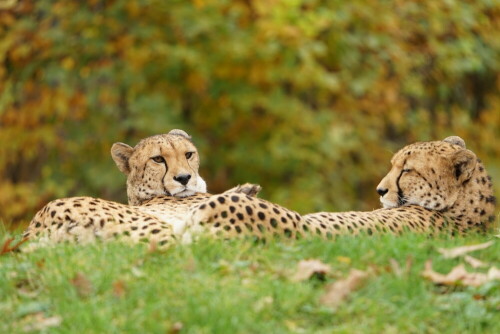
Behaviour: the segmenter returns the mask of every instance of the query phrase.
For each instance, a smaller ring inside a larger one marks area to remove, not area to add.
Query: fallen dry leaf
[[[336,307],[340,305],[352,292],[361,287],[369,275],[369,273],[367,272],[355,269],[351,269],[351,270],[346,278],[327,285],[325,294],[321,297],[320,302],[322,304],[329,307]]]
[[[63,319],[59,316],[45,317],[45,315],[41,312],[28,316],[25,321],[29,322],[23,328],[23,332],[41,331],[45,330],[50,327],[58,327],[61,323]]]
[[[120,298],[124,296],[125,292],[125,288],[126,288],[125,284],[122,280],[118,280],[112,283],[113,290],[113,295],[118,298]]]
[[[76,290],[80,297],[85,297],[89,296],[92,292],[93,288],[91,283],[89,279],[84,275],[81,273],[77,273],[73,279],[72,278],[71,283],[75,286]]]
[[[11,246],[11,245],[14,240],[14,238],[8,238],[4,243],[1,248],[0,253],[0,255],[3,255],[17,250],[21,245],[27,241],[28,241],[28,238],[25,238],[20,241],[16,243]]]
[[[487,264],[471,256],[467,255],[465,255],[464,260],[466,262],[474,268],[478,268],[487,266]]]
[[[425,268],[423,272],[422,271],[422,276],[428,279],[437,284],[450,285],[457,285],[474,286],[476,287],[481,285],[492,280],[500,279],[500,271],[494,267],[490,268],[489,272],[487,274],[474,272],[471,273],[466,271],[464,264],[461,264],[455,267],[446,275],[435,272],[432,268],[432,261],[428,260],[425,264]]]
[[[183,328],[183,323],[179,322],[175,322],[177,323],[174,323],[168,332],[170,334],[175,334],[180,333]]]
[[[403,271],[400,266],[398,262],[393,258],[392,258],[389,260],[392,272],[398,277],[404,276],[403,275]]]
[[[414,260],[413,262],[413,257],[411,256],[407,256],[406,261],[405,268],[406,274],[408,274],[409,275],[411,271],[413,264]]]
[[[402,277],[409,274],[411,270],[413,263],[413,258],[410,256],[406,257],[405,266],[403,269],[401,266],[393,257],[389,261],[392,273],[393,273],[398,277]]]
[[[438,248],[438,251],[446,258],[453,258],[461,256],[473,251],[484,249],[489,247],[495,242],[491,241],[490,241],[485,243],[474,245],[457,247],[449,249]]]
[[[331,271],[330,266],[318,260],[312,259],[308,260],[303,260],[298,263],[297,267],[296,272],[291,278],[292,281],[297,282],[306,280],[310,278],[315,275],[323,276],[327,274]]]
[[[261,298],[254,303],[253,308],[255,312],[260,312],[265,308],[272,305],[274,303],[274,299],[270,296],[266,296],[266,297]]]
[[[337,261],[338,261],[342,263],[349,264],[351,263],[351,259],[348,257],[342,256],[338,256],[336,257]]]
[[[495,267],[491,267],[488,272],[487,274],[489,279],[492,280],[500,280],[500,270]]]

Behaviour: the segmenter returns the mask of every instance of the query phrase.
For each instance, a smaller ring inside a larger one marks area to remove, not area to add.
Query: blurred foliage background
[[[437,140],[456,133],[483,159],[500,190],[500,3],[496,0],[205,0],[99,0],[77,1],[51,0],[0,0],[0,218],[5,224],[25,222],[49,200],[62,196],[89,195],[125,202],[125,178],[114,165],[109,152],[112,142],[120,141],[135,145],[140,138],[182,127],[191,134],[200,150],[203,174],[211,192],[220,192],[242,182],[257,182],[265,188],[261,196],[304,213],[321,210],[368,210],[379,207],[375,186],[389,169],[391,155],[400,147],[418,140]]]

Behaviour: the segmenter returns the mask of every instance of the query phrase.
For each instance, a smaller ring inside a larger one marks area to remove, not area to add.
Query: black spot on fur
[[[486,203],[496,204],[496,197],[494,196],[490,196],[486,198]]]
[[[235,195],[231,196],[231,200],[234,202],[238,202],[239,201],[239,197],[237,196],[233,196]]]

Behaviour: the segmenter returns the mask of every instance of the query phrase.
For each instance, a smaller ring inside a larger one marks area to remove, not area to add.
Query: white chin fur
[[[207,192],[207,188],[206,183],[200,176],[198,176],[196,186],[188,189],[185,189],[181,191],[176,193],[172,193],[172,196],[179,197],[185,197],[194,195],[196,193],[205,193]]]
[[[198,175],[197,180],[196,192],[205,193],[207,192],[207,186],[205,181],[199,176]]]
[[[387,209],[391,208],[395,208],[397,207],[397,203],[390,202],[386,200],[384,200],[381,196],[380,200],[381,204],[382,204],[383,208]]]

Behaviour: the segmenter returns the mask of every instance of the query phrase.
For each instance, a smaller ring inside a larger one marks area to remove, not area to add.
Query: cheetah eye
[[[157,156],[150,158],[156,163],[165,163],[165,159],[161,156]]]
[[[402,171],[403,173],[407,173],[412,171],[412,169],[403,169]]]
[[[189,159],[193,156],[194,152],[189,152],[185,153],[186,158]]]

